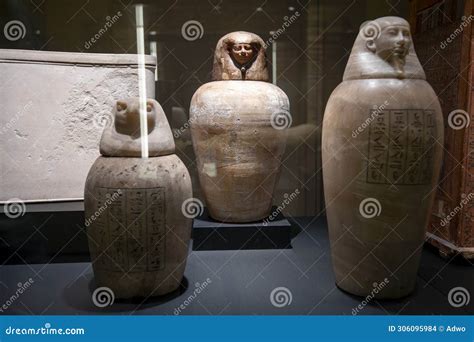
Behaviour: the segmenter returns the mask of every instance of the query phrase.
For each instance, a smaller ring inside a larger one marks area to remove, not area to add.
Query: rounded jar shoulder
[[[98,157],[92,166],[87,177],[86,184],[86,188],[99,186],[104,187],[142,188],[151,187],[177,185],[188,193],[191,198],[191,181],[189,173],[185,165],[177,155],[172,154],[170,155],[149,158],[117,157]]]
[[[195,93],[192,98],[190,112],[191,116],[206,114],[210,112],[217,111],[224,115],[228,111],[234,112],[238,109],[242,112],[250,112],[259,111],[272,113],[278,110],[289,111],[289,100],[286,94],[278,87],[270,83],[259,81],[235,80],[229,81],[216,81],[207,83],[201,86]]]
[[[355,114],[360,111],[367,112],[374,109],[380,110],[413,109],[433,110],[441,115],[441,109],[439,101],[434,91],[429,83],[422,79],[360,79],[341,82],[332,93],[326,105],[324,120],[332,120],[331,115],[338,115],[342,112],[351,112]]]
[[[335,88],[330,97],[330,101],[335,97],[339,98],[342,97],[354,102],[367,102],[367,104],[385,102],[395,101],[408,103],[415,102],[425,102],[429,103],[433,99],[437,99],[436,95],[430,84],[426,80],[420,79],[358,79],[345,81],[341,83]],[[427,101],[422,101],[427,97],[431,99]]]

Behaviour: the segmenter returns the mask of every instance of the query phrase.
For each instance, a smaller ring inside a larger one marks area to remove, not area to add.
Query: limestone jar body
[[[155,100],[148,100],[149,145],[150,158],[140,158],[140,139],[136,137],[140,130],[137,98],[118,102],[113,124],[106,128],[102,136],[101,147],[101,156],[95,161],[88,174],[85,186],[85,214],[88,238],[96,285],[110,288],[117,298],[145,297],[162,295],[176,290],[182,281],[186,263],[191,232],[192,219],[183,214],[181,207],[186,200],[193,197],[190,176],[184,164],[174,153],[174,144],[171,131],[161,108]]]
[[[337,284],[347,291],[363,296],[368,295],[374,288],[374,283],[381,283],[386,277],[389,282],[379,296],[400,297],[413,291],[424,239],[425,231],[440,167],[443,139],[443,121],[439,104],[433,90],[425,80],[355,80],[343,82],[332,94],[326,108],[323,127],[323,163],[324,185],[333,261]],[[387,101],[386,92],[392,94]]]
[[[272,196],[278,180],[280,165],[286,142],[286,130],[275,129],[272,125],[272,114],[288,112],[288,98],[279,88],[266,82],[233,80],[211,82],[204,85],[195,93],[191,105],[192,138],[196,153],[200,184],[211,216],[218,220],[228,222],[249,222],[265,218],[270,214],[272,203]]]
[[[86,188],[85,215],[89,222],[88,232],[89,236],[89,245],[92,258],[96,285],[110,287],[118,298],[143,297],[154,295],[161,295],[177,289],[183,277],[191,232],[191,219],[184,217],[181,208],[183,202],[192,196],[190,177],[186,168],[176,154],[145,159],[139,158],[101,157],[95,161],[87,178]]]

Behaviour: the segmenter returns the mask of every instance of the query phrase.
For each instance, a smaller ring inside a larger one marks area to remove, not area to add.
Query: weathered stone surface
[[[123,100],[119,100],[114,107],[113,122],[104,129],[100,144],[100,151],[103,156],[141,157],[141,140],[140,121],[139,98],[130,98]],[[156,100],[148,99],[146,102],[147,126],[148,130],[148,148],[150,157],[173,154],[175,150],[175,146],[173,136],[168,122],[161,106]]]
[[[287,135],[287,129],[275,129],[272,125],[272,115],[276,113],[289,113],[289,102],[285,93],[277,87],[269,83],[254,81],[241,81],[236,80],[211,82],[200,87],[193,97],[190,111],[192,135],[201,187],[212,218],[226,222],[248,222],[262,219],[270,214],[274,189],[278,180],[281,158],[284,152]]]
[[[84,196],[85,216],[91,257],[97,286],[104,286],[110,288],[118,298],[144,297],[162,295],[178,288],[183,277],[191,233],[191,219],[182,208],[185,200],[192,198],[191,180],[188,171],[182,162],[174,153],[174,144],[171,130],[161,107],[155,100],[147,99],[148,138],[150,143],[150,158],[140,158],[135,156],[140,154],[140,122],[138,97],[118,101],[113,107],[114,114],[112,123],[104,129],[101,141],[100,149],[103,156],[99,157],[92,166],[87,177]]]
[[[328,220],[333,264],[337,285],[348,292],[362,296],[372,295],[377,298],[399,298],[407,295],[414,290],[427,221],[440,169],[443,141],[443,121],[439,102],[432,88],[425,80],[424,73],[413,48],[408,24],[403,18],[385,17],[364,24],[357,37],[344,75],[344,81],[334,90],[327,104],[323,123],[322,142],[323,174],[327,216]]]
[[[252,33],[240,31],[227,34],[218,41],[215,52],[212,76],[214,81],[203,85],[195,93],[191,101],[190,112],[191,133],[196,157],[200,183],[210,214],[214,219],[225,222],[246,222],[257,221],[270,215],[273,194],[279,175],[281,159],[284,152],[287,138],[287,129],[291,122],[288,97],[279,87],[263,81],[269,80],[263,39]]]
[[[19,198],[25,201],[43,201],[73,199],[83,199],[83,186],[88,170],[99,154],[97,148],[103,127],[111,120],[110,111],[117,98],[125,98],[138,95],[137,57],[132,55],[92,54],[17,50],[0,50],[0,72],[2,79],[0,94],[0,101],[3,107],[0,117],[0,158],[1,162],[0,175],[0,201],[5,201],[11,198]],[[146,56],[147,94],[154,97],[154,77],[153,70],[157,62],[150,56]]]
[[[184,216],[181,210],[183,201],[192,197],[192,191],[190,177],[186,168],[182,162],[176,155],[172,155],[148,158],[99,157],[93,165],[87,179],[85,190],[85,216],[96,285],[110,287],[117,298],[145,297],[161,295],[177,289],[183,277],[191,234],[192,220]]]

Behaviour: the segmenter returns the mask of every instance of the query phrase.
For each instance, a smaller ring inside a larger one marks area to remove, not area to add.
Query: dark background
[[[214,49],[218,39],[225,34],[237,30],[243,30],[258,33],[266,42],[270,37],[270,31],[281,28],[286,18],[297,12],[301,15],[277,39],[277,85],[285,91],[289,97],[293,122],[289,141],[283,161],[281,177],[274,196],[274,203],[282,203],[284,194],[299,189],[301,193],[285,210],[286,215],[320,215],[324,209],[323,199],[320,148],[320,130],[325,104],[332,91],[341,81],[346,62],[361,23],[367,20],[386,15],[408,17],[408,1],[316,0],[244,0],[240,1],[206,0],[202,1],[188,0],[133,1],[127,0],[2,0],[0,4],[0,23],[2,27],[10,20],[21,20],[26,28],[26,37],[17,41],[9,41],[2,36],[0,40],[0,48],[102,53],[136,53],[135,3],[144,3],[144,24],[147,50],[151,32],[156,32],[158,69],[159,80],[156,86],[156,97],[163,107],[173,128],[180,128],[184,121],[172,117],[173,107],[182,109],[187,115],[191,98],[199,86],[209,81]],[[194,154],[190,143],[177,142],[177,153],[191,172],[196,197],[201,196],[194,161]],[[181,26],[190,19],[200,21],[204,31],[202,37],[194,41],[187,41],[181,34]],[[107,22],[107,16],[113,17],[119,10],[123,15],[88,49],[84,46]],[[271,63],[271,45],[266,51]]]

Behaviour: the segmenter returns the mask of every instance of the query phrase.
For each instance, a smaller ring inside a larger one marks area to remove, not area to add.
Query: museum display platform
[[[265,249],[285,249],[292,248],[291,243],[292,236],[297,232],[292,231],[292,226],[282,213],[277,211],[277,207],[272,207],[272,213],[279,213],[273,218],[268,218],[257,222],[243,223],[225,223],[216,221],[210,217],[208,209],[204,207],[203,214],[194,219],[192,236],[193,242],[192,249],[196,251],[203,250],[210,250]]]
[[[16,244],[13,240],[1,240],[2,262],[0,269],[0,303],[6,303],[17,290],[19,283],[23,284],[31,277],[35,282],[28,288],[0,314],[72,314],[203,315],[250,315],[259,314],[282,315],[315,315],[324,314],[351,315],[364,298],[353,296],[338,289],[334,282],[326,223],[324,218],[304,217],[290,219],[292,225],[301,231],[292,240],[293,249],[205,251],[190,251],[182,288],[166,296],[147,300],[115,301],[114,305],[103,308],[96,307],[91,300],[95,287],[92,270],[87,254],[82,253],[87,246],[83,226],[76,224],[83,216],[83,212],[32,213],[14,220],[1,219],[0,232],[7,228],[4,224],[15,225],[16,238],[27,237]],[[464,315],[474,312],[474,303],[458,308],[452,307],[448,301],[447,294],[452,288],[461,286],[474,294],[474,269],[468,262],[458,258],[442,259],[435,250],[425,245],[418,274],[416,291],[408,297],[398,300],[370,300],[357,314],[367,315],[404,314],[435,314]],[[274,295],[272,302],[271,294],[279,291],[284,300],[279,302]],[[55,244],[61,247],[57,250],[44,253]],[[23,220],[28,220],[29,224],[17,225]],[[39,216],[47,222],[38,221]]]

